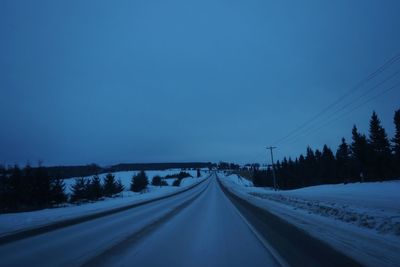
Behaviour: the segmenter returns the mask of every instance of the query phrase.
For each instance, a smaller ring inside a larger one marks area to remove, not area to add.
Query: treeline
[[[7,169],[3,167],[0,168],[0,210],[3,212],[9,212],[23,210],[30,210],[50,207],[67,201],[67,196],[65,193],[65,183],[60,179],[54,179],[50,177],[45,167],[31,168],[29,165],[22,169],[15,165],[14,167]]]
[[[103,180],[97,174],[90,178],[76,178],[71,186],[71,195],[66,194],[66,186],[63,179],[58,179],[51,178],[46,168],[42,167],[34,168],[27,166],[21,170],[17,165],[11,168],[0,167],[0,212],[12,212],[33,210],[53,207],[66,202],[79,203],[90,201],[96,201],[108,197],[112,197],[119,194],[125,189],[121,181],[116,179],[112,173],[108,173]],[[143,170],[131,177],[130,190],[134,192],[145,192],[150,181]],[[166,186],[169,184],[164,180],[170,178],[175,179],[172,186],[179,186],[183,178],[192,177],[189,173],[181,171],[180,173],[175,174],[164,177],[156,176],[152,178],[152,186]],[[197,168],[197,177],[201,177],[201,172]]]
[[[115,176],[110,173],[106,176],[103,183],[97,174],[90,178],[76,178],[71,188],[72,192],[70,196],[66,193],[66,186],[63,179],[57,178],[51,178],[46,168],[43,167],[33,168],[28,165],[22,169],[17,166],[6,169],[0,166],[0,212],[7,212],[27,211],[53,207],[60,204],[68,202],[76,203],[86,201],[95,201],[105,197],[110,197],[123,191],[124,188],[120,180],[115,180]]]
[[[240,165],[238,164],[225,162],[221,161],[221,163],[220,161],[216,167],[220,170],[238,170],[240,169]]]
[[[104,197],[111,197],[114,195],[121,193],[124,189],[121,180],[116,180],[114,174],[108,173],[105,178],[103,183],[98,175],[94,175],[91,179],[82,177],[83,178],[77,178],[71,188],[72,192],[70,200],[71,202],[94,201],[98,200]]]
[[[394,137],[389,139],[385,130],[382,126],[377,114],[374,111],[370,120],[368,137],[364,134],[359,132],[355,125],[352,130],[352,139],[350,144],[343,137],[335,153],[325,144],[321,150],[314,150],[308,147],[305,155],[301,155],[293,160],[285,157],[282,161],[278,161],[275,165],[275,169],[277,180],[277,186],[282,189],[290,189],[313,185],[371,181],[380,181],[400,178],[400,110],[396,110],[394,117],[395,133]],[[253,182],[255,186],[273,186],[273,175],[271,167],[266,170],[260,170],[256,168],[253,175]]]
[[[110,173],[124,171],[158,170],[177,169],[190,169],[194,170],[204,168],[210,168],[215,165],[209,162],[189,162],[187,163],[134,163],[118,164],[111,166],[107,167],[103,167],[98,165],[94,163],[86,165],[78,166],[54,166],[48,167],[40,166],[41,169],[45,169],[50,177],[57,177],[61,179],[64,179],[76,177],[85,177],[99,174],[104,173]],[[34,170],[39,167],[29,167]],[[10,167],[5,171],[12,171]]]
[[[50,177],[57,177],[61,179],[64,179],[76,177],[85,177],[94,175],[102,173],[106,173],[110,171],[106,170],[108,169],[93,163],[91,164],[79,166],[58,166],[46,167],[42,167],[40,168],[45,168],[47,172]]]
[[[107,168],[107,172],[129,171],[152,170],[157,170],[178,169],[186,170],[193,169],[191,170],[206,168],[210,168],[214,165],[210,162],[189,162],[185,163],[138,163],[118,164]]]

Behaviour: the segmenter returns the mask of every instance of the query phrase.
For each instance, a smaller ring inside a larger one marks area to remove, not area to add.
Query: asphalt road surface
[[[43,233],[0,245],[0,266],[186,266],[279,266],[283,263],[280,259],[254,230],[220,188],[214,174],[208,180],[190,190],[174,196],[110,215]]]

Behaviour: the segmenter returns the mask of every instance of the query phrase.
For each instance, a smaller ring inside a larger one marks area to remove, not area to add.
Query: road
[[[186,192],[161,200],[118,213],[88,221],[5,244],[0,246],[0,266],[7,266],[279,266],[273,254],[251,228],[232,203],[225,195],[214,175],[206,181]]]

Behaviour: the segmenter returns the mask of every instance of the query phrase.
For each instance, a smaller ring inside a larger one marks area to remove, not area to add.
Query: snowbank
[[[247,179],[236,174],[230,174],[224,177],[228,178],[231,182],[237,183],[236,184],[238,185],[248,187],[253,187],[253,183]]]
[[[269,188],[246,187],[238,184],[233,176],[219,178],[230,191],[254,204],[271,212],[313,235],[367,266],[399,266],[400,262],[400,204],[400,181],[365,183],[314,186],[295,190],[279,191],[274,191]]]
[[[14,213],[4,214],[0,214],[0,236],[2,236],[23,230],[51,224],[55,222],[92,214],[137,203],[164,196],[184,190],[196,183],[199,183],[208,177],[208,175],[204,175],[200,178],[187,178],[183,179],[184,183],[180,187],[166,186],[161,187],[149,185],[147,193],[137,193],[130,191],[124,191],[119,197],[109,198],[95,202],[78,205],[68,204],[63,207],[39,210],[37,211]],[[165,175],[175,173],[177,173],[169,169],[168,171],[152,171],[146,172],[149,178],[152,175]],[[120,173],[115,173],[116,178],[124,178],[126,182],[129,176],[129,183],[132,176],[132,172],[122,172]],[[129,189],[129,184],[125,187]]]

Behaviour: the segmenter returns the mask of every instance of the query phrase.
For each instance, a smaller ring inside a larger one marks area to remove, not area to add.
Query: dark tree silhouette
[[[174,180],[172,184],[172,186],[180,186],[181,182],[182,179],[177,178],[177,179]]]
[[[152,183],[150,183],[154,186],[161,186],[162,184],[162,178],[159,176],[157,175],[152,178]]]
[[[103,187],[101,183],[101,181],[98,175],[94,175],[90,183],[89,189],[90,199],[93,200],[97,200],[103,196]]]
[[[320,181],[324,181],[321,183],[336,183],[338,182],[336,178],[337,177],[336,170],[336,161],[333,153],[331,149],[326,145],[324,145],[322,151],[322,153],[319,165],[320,175],[319,173]]]
[[[385,129],[381,125],[381,123],[376,113],[374,111],[370,120],[369,138],[369,142],[371,149],[371,159],[373,162],[371,170],[371,174],[373,178],[381,180],[387,178],[390,173],[390,160],[391,154],[390,149],[390,145]]]
[[[83,178],[77,178],[71,188],[72,190],[71,202],[78,202],[83,200],[87,200],[89,196],[88,197],[89,186],[90,184],[88,180],[82,177]]]
[[[308,146],[306,151],[305,164],[304,169],[303,167],[305,178],[304,176],[307,185],[313,185],[318,183],[318,178],[316,174],[317,166],[316,167],[317,164],[314,152],[311,148],[311,147]]]
[[[368,143],[367,139],[365,135],[359,133],[355,125],[353,127],[352,133],[351,156],[354,163],[354,181],[360,180],[362,183],[366,177],[369,176],[367,167],[369,162],[370,149]]]
[[[148,184],[148,179],[145,172],[142,170],[136,175],[132,177],[131,186],[131,191],[136,192],[140,192],[146,188]]]
[[[350,170],[350,149],[344,138],[342,138],[341,143],[338,148],[336,154],[336,165],[338,182],[341,182],[348,183],[351,175]]]
[[[396,173],[394,174],[398,177],[400,177],[400,109],[395,112],[394,118],[395,130],[395,134],[391,141],[392,141],[393,161],[393,165],[395,169]]]
[[[109,173],[108,173],[105,178],[104,183],[103,189],[104,191],[104,195],[108,197],[109,197],[117,193],[117,183],[113,174]]]
[[[54,179],[52,179],[50,189],[51,187],[51,200],[53,204],[58,204],[66,202],[68,199],[67,195],[65,193],[65,184],[63,180],[58,178]]]

